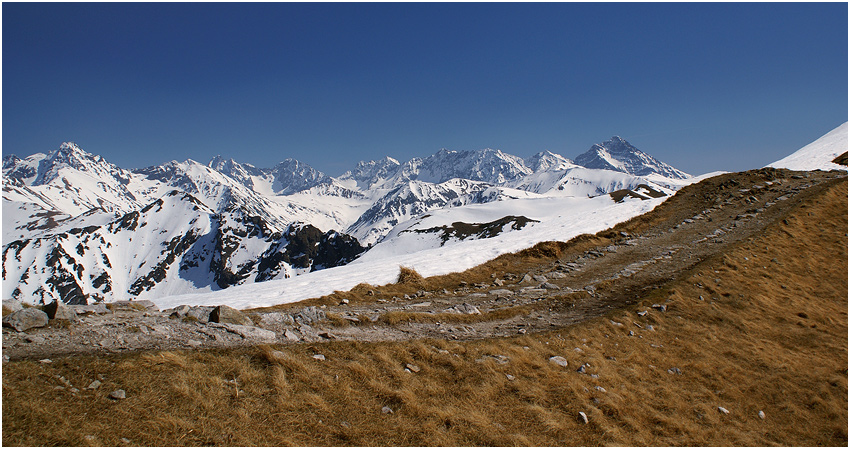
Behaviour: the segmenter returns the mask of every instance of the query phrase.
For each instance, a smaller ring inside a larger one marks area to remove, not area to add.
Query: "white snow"
[[[405,241],[388,241],[387,247],[374,256],[367,255],[347,265],[305,274],[292,278],[231,287],[223,291],[166,297],[153,300],[160,309],[183,305],[214,305],[225,304],[238,308],[260,307],[294,302],[350,289],[360,283],[383,285],[396,281],[400,266],[411,267],[425,277],[466,270],[503,254],[519,251],[544,241],[565,241],[584,233],[595,233],[650,210],[666,199],[636,200],[615,204],[608,195],[595,198],[561,198],[521,199],[442,210],[435,223],[457,221],[455,217],[471,218],[480,212],[482,217],[492,217],[521,214],[542,222],[530,224],[521,230],[506,232],[493,238],[469,241],[407,253],[403,246]],[[488,221],[484,218],[475,222]]]
[[[846,122],[820,138],[788,156],[768,165],[770,167],[804,171],[821,170],[848,170],[847,166],[839,165],[831,162],[838,156],[848,151],[848,123]]]

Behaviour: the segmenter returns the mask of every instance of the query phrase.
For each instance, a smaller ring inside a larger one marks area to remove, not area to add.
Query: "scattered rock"
[[[25,338],[24,336],[24,341],[34,344],[41,344],[45,342],[45,338],[38,336],[26,336]]]
[[[581,374],[586,374],[586,370],[585,365],[581,365],[576,371]]]
[[[513,295],[513,291],[506,289],[495,289],[497,290],[492,290],[489,292],[491,295],[500,296],[509,296]]]
[[[202,342],[197,340],[191,339],[190,339],[186,341],[186,343],[187,345],[193,348],[197,348],[201,346],[202,344]]]
[[[121,400],[126,398],[126,393],[123,389],[119,389],[114,391],[113,391],[107,396],[111,399],[117,400]]]
[[[681,375],[682,374],[681,370],[677,367],[673,367],[669,369],[668,368],[668,373],[673,374]]]
[[[45,305],[42,310],[46,313],[49,319],[65,320],[72,321],[72,322],[77,320],[76,312],[60,301],[54,301]]]
[[[467,303],[463,303],[463,304],[456,306],[452,308],[458,313],[470,315],[476,315],[481,314],[480,310],[475,306]]]
[[[210,314],[209,319],[210,322],[225,324],[231,324],[245,326],[253,326],[253,323],[251,319],[240,311],[227,305],[222,305],[213,309]]]
[[[3,326],[10,327],[20,332],[33,328],[47,326],[49,318],[45,312],[36,308],[26,308],[12,313],[3,318],[2,322]]]
[[[641,317],[646,316],[648,312],[644,310],[645,311],[641,311],[637,312],[637,315]]]
[[[43,359],[39,360],[40,363],[45,364],[49,364],[53,362],[51,361],[53,360],[45,358],[47,359]]]
[[[394,413],[392,409],[391,408],[387,406],[383,406],[381,410],[382,414],[392,414]]]
[[[501,279],[498,279],[498,278],[494,280],[494,285],[499,286],[503,286],[505,282]]]
[[[417,366],[409,363],[404,366],[413,373],[417,373],[420,372],[420,368]]]
[[[560,356],[554,356],[549,358],[550,362],[560,366],[562,367],[566,367],[568,366],[568,362],[564,357]]]
[[[291,341],[299,341],[301,338],[301,336],[297,334],[294,330],[286,329],[283,334],[284,338]]]
[[[314,306],[313,306],[303,308],[298,314],[294,315],[294,320],[299,324],[305,324],[309,325],[326,319],[326,315],[324,311]]]
[[[532,281],[534,280],[529,274],[525,274],[521,279],[519,283],[521,284],[534,282]]]
[[[654,304],[650,307],[657,310],[658,310],[662,312],[666,312],[667,311],[667,307],[666,305],[658,304]]]
[[[131,442],[132,441],[126,438],[121,438],[120,441],[125,444],[130,444]]]
[[[85,389],[94,390],[100,387],[102,383],[98,380],[93,380]]]
[[[518,331],[519,334],[526,334],[527,332],[528,331],[524,328],[520,328]]]
[[[264,325],[270,325],[285,324],[290,325],[295,324],[294,318],[291,315],[280,312],[272,312],[268,313],[260,314],[260,323]]]
[[[186,313],[186,317],[193,318],[197,320],[198,322],[206,324],[206,323],[210,322],[210,317],[211,313],[214,308],[208,307],[195,306],[190,308],[188,312]]]
[[[764,412],[760,410],[758,413],[758,417],[763,420],[765,419],[765,414]]]
[[[579,412],[579,418],[584,424],[588,424],[589,422],[589,420],[587,416],[584,412]]]
[[[560,290],[560,287],[552,283],[548,282],[543,282],[545,283],[540,284],[539,288],[549,290]]]
[[[595,388],[598,392],[599,391],[603,393],[606,393],[607,391],[606,389],[600,386],[596,386]]]
[[[23,306],[21,301],[14,299],[6,299],[2,301],[2,307],[11,313],[16,312],[23,309]]]
[[[312,356],[314,359],[322,361],[326,360],[325,356],[322,354],[317,354]]]
[[[718,406],[718,411],[724,414],[725,415],[727,415],[731,412],[725,408],[721,406]]]
[[[516,379],[515,376],[506,373],[506,378],[510,381],[512,381]]]
[[[277,335],[275,332],[250,325],[225,324],[225,328],[230,331],[239,335],[245,339],[271,343],[277,341]]]
[[[548,278],[546,276],[540,275],[533,275],[532,278],[536,281],[541,283],[545,283],[548,282]]]
[[[111,313],[111,311],[107,308],[105,304],[101,303],[95,303],[97,304],[79,305],[72,305],[66,306],[73,310],[77,316],[84,315],[84,316],[96,314],[97,315],[102,315]]]
[[[326,339],[336,339],[337,337],[333,334],[329,332],[322,332],[318,334],[319,336],[320,337]]]
[[[173,311],[170,315],[170,316],[178,318],[182,318],[187,315],[191,308],[187,305],[179,305],[173,309]]]

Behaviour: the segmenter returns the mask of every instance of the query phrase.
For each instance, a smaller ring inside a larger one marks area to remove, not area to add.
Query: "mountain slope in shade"
[[[611,170],[627,173],[638,176],[646,176],[654,173],[675,179],[685,179],[691,176],[649,155],[641,151],[617,135],[600,144],[595,144],[586,152],[575,158],[575,163],[586,168]]]
[[[848,123],[846,122],[828,133],[790,155],[768,165],[768,167],[783,168],[794,170],[847,170],[847,166],[834,163],[835,159],[848,152]]]

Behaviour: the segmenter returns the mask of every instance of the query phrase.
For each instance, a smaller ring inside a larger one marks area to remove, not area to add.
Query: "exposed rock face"
[[[72,321],[76,321],[77,315],[74,309],[66,305],[60,301],[54,301],[44,306],[43,310],[47,315],[49,319],[55,319]]]

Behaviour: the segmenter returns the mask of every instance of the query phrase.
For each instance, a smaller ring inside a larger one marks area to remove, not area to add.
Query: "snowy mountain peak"
[[[524,160],[526,166],[535,173],[543,171],[558,170],[564,170],[576,167],[574,163],[568,159],[560,155],[547,150],[536,154]]]
[[[385,181],[394,176],[398,171],[401,166],[398,160],[387,156],[379,160],[365,161],[360,161],[353,170],[349,170],[339,177],[339,181],[343,181],[353,180],[358,188],[362,190],[368,190],[380,185]]]
[[[685,179],[691,176],[671,166],[638,149],[619,136],[613,136],[611,139],[600,144],[595,144],[586,152],[575,158],[575,163],[587,168],[612,170],[627,173],[638,176],[644,176],[654,173],[673,179]]]

